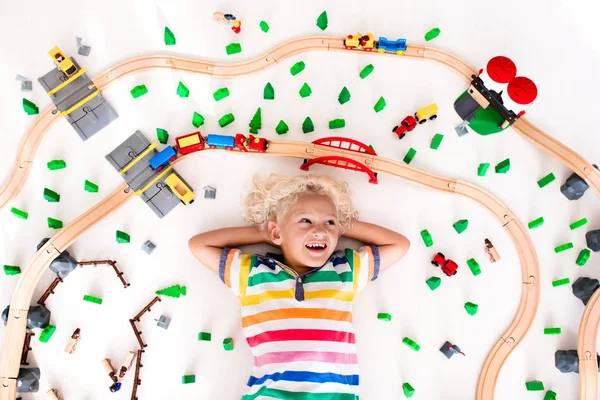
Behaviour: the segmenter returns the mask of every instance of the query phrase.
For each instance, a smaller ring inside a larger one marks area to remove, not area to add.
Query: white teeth
[[[320,249],[324,249],[325,247],[325,245],[323,244],[307,244],[307,247],[311,248]]]

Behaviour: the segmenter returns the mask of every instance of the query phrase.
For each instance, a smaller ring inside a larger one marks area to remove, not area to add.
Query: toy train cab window
[[[57,47],[55,47],[47,53],[50,55],[50,56],[59,69],[69,77],[75,74],[79,70],[74,64],[69,58],[65,56],[61,49]]]
[[[176,141],[178,152],[183,155],[198,151],[203,149],[205,145],[204,139],[199,131],[195,132],[182,136],[176,138]]]
[[[192,204],[194,201],[195,195],[191,189],[174,173],[171,173],[165,180],[165,182],[169,187],[174,194],[185,204]]]
[[[424,107],[420,109],[415,113],[415,117],[418,123],[421,124],[425,123],[428,119],[433,120],[437,118],[438,107],[435,103],[428,106]]]

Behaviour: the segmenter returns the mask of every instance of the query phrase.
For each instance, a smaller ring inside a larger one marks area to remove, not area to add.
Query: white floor
[[[418,152],[410,166],[477,184],[499,197],[524,223],[544,215],[545,225],[529,232],[540,261],[542,290],[539,310],[529,334],[506,362],[497,383],[496,399],[541,399],[543,394],[526,392],[525,381],[540,380],[562,399],[578,399],[578,374],[561,374],[554,366],[555,349],[576,349],[577,330],[583,306],[567,286],[552,288],[551,280],[599,275],[598,254],[581,268],[573,261],[585,245],[584,232],[600,228],[597,197],[590,191],[578,202],[568,202],[558,190],[571,171],[510,130],[487,138],[473,133],[459,139],[452,128],[460,122],[451,105],[466,86],[453,72],[433,63],[372,55],[314,52],[297,55],[254,75],[228,80],[171,71],[149,71],[124,77],[102,92],[121,117],[86,143],[62,120],[54,126],[40,145],[31,174],[20,195],[0,212],[0,264],[27,266],[40,239],[56,233],[46,227],[47,216],[69,222],[113,191],[123,181],[103,157],[138,128],[152,141],[157,126],[168,130],[172,138],[192,131],[191,118],[194,110],[207,117],[200,131],[228,134],[245,131],[257,107],[262,107],[263,125],[260,135],[269,139],[308,141],[338,134],[372,144],[381,156],[401,160],[411,146]],[[454,53],[480,69],[493,55],[508,55],[517,65],[519,74],[535,80],[540,95],[527,114],[532,122],[592,162],[600,162],[600,139],[597,121],[600,58],[593,21],[599,10],[593,1],[507,1],[500,3],[467,1],[361,2],[354,0],[321,2],[226,2],[113,0],[66,7],[54,2],[4,2],[0,15],[3,61],[0,65],[2,132],[1,180],[12,164],[21,138],[36,119],[22,112],[21,97],[29,98],[44,110],[51,102],[35,79],[54,67],[46,52],[57,44],[94,75],[137,55],[170,54],[220,62],[246,61],[285,41],[309,35],[343,35],[367,30],[392,39],[405,36],[409,43],[424,44],[423,34],[437,25],[441,36],[426,44]],[[204,269],[187,251],[187,239],[199,231],[241,224],[240,199],[254,172],[298,173],[300,160],[218,153],[201,154],[176,166],[200,197],[192,207],[179,207],[162,221],[136,198],[79,238],[69,250],[79,260],[114,258],[132,286],[125,290],[108,266],[74,271],[47,302],[57,332],[46,345],[34,338],[29,361],[42,369],[40,395],[24,395],[23,399],[39,399],[50,386],[56,388],[68,399],[129,399],[133,374],[126,376],[121,392],[110,395],[100,360],[108,356],[119,366],[126,352],[138,346],[127,321],[152,299],[155,290],[177,283],[188,286],[188,295],[179,299],[164,298],[140,324],[148,347],[144,356],[139,395],[140,399],[238,399],[243,394],[252,359],[241,332],[238,302],[213,274]],[[361,399],[402,399],[401,383],[409,382],[416,388],[415,399],[472,399],[485,356],[512,320],[519,301],[520,271],[515,249],[495,218],[469,200],[436,192],[381,174],[379,185],[368,184],[366,175],[316,167],[316,171],[349,181],[363,219],[405,233],[413,243],[409,255],[356,299],[355,317],[361,368]],[[438,118],[397,141],[390,129],[415,109],[434,102],[441,108]],[[459,273],[432,293],[423,281],[439,272],[429,262],[434,251],[442,251],[459,263]],[[235,14],[243,23],[239,36],[210,18],[216,10]],[[18,276],[0,278],[0,309],[8,304]],[[447,360],[437,351],[446,339],[460,346],[467,355]],[[82,329],[82,341],[73,356],[63,353],[64,344],[76,326]],[[490,265],[482,249],[483,238],[493,239],[503,261]],[[33,92],[22,94],[14,77],[17,73],[34,80]],[[510,156],[512,167],[506,175],[493,174],[493,165]],[[93,48],[88,58],[76,55],[76,35]],[[165,47],[162,37],[165,24],[176,34],[177,46]],[[42,196],[44,186],[61,193],[60,203],[47,203]],[[315,26],[316,17],[326,8],[330,25],[324,33]],[[44,164],[51,159],[66,159],[67,169],[50,172]],[[432,233],[436,246],[426,249],[418,234],[425,227]],[[299,126],[307,115],[315,121],[316,131],[304,136]],[[261,99],[265,82],[272,82],[277,96],[273,102]],[[465,262],[473,256],[480,262],[483,272],[474,278]],[[164,314],[174,319],[168,331],[157,328],[153,320]],[[328,131],[327,120],[345,117],[347,125],[343,130]],[[175,96],[177,82],[183,81],[192,93],[186,101]],[[457,236],[451,224],[464,217],[470,221],[467,231]],[[32,305],[54,277],[48,270],[36,290]],[[202,187],[209,184],[217,188],[217,200],[203,200]],[[131,234],[131,244],[117,244],[114,238],[117,228]],[[150,93],[132,100],[129,89],[145,83]],[[541,190],[535,182],[552,171],[558,179]],[[217,119],[232,111],[237,121],[222,130]],[[100,192],[93,195],[82,190],[85,178],[99,184]],[[18,220],[9,213],[12,206],[29,211],[28,221]],[[416,354],[400,342],[407,335],[423,347]],[[241,42],[243,53],[227,57],[225,45]],[[472,318],[462,308],[467,300],[479,304],[479,312]],[[358,71],[371,62],[376,71],[365,80],[358,79]],[[434,133],[446,135],[438,151],[428,149]],[[341,107],[336,97],[345,85],[353,98]],[[278,137],[274,129],[281,118],[291,127],[288,134]],[[227,86],[232,95],[215,103],[212,92]],[[475,175],[480,161],[493,164],[486,178]],[[158,246],[150,257],[139,249],[148,238]],[[220,344],[224,337],[234,337],[235,351],[226,353]],[[555,255],[553,247],[572,240],[575,249]],[[307,69],[292,77],[288,68],[302,59]],[[386,109],[377,114],[371,109],[381,95],[387,100]],[[586,216],[588,225],[570,232],[569,223]],[[559,326],[564,332],[558,336],[544,336],[542,328]],[[314,90],[305,100],[297,94],[304,81]],[[105,299],[100,306],[81,300],[85,293]],[[213,342],[197,342],[199,331],[213,332]],[[196,384],[181,385],[181,375],[196,374]],[[377,312],[391,313],[392,323],[377,321]],[[262,19],[272,27],[266,35],[257,26]]]

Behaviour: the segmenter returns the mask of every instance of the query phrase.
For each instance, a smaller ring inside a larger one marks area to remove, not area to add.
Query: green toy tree
[[[250,133],[258,134],[258,130],[262,128],[261,115],[261,108],[259,107],[252,118],[249,124],[250,129]]]
[[[157,290],[155,293],[159,295],[165,295],[171,297],[179,298],[181,294],[182,295],[185,296],[186,294],[186,286],[174,285],[160,290]]]

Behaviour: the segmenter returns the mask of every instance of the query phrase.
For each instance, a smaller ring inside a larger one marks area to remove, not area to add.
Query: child
[[[352,301],[356,292],[405,255],[410,245],[407,237],[377,225],[356,221],[357,212],[353,209],[348,184],[340,184],[327,177],[306,175],[293,177],[272,175],[268,178],[254,177],[255,188],[246,196],[244,217],[251,226],[220,229],[199,234],[190,239],[189,246],[194,256],[206,266],[219,274],[220,279],[238,296],[242,305],[242,324],[246,338],[254,356],[253,372],[248,381],[248,390],[243,400],[268,398],[285,399],[356,399],[359,393],[359,381],[355,339],[352,326]],[[281,248],[282,256],[244,254],[235,247],[266,242]],[[358,249],[336,250],[338,239],[342,235],[368,244]]]

